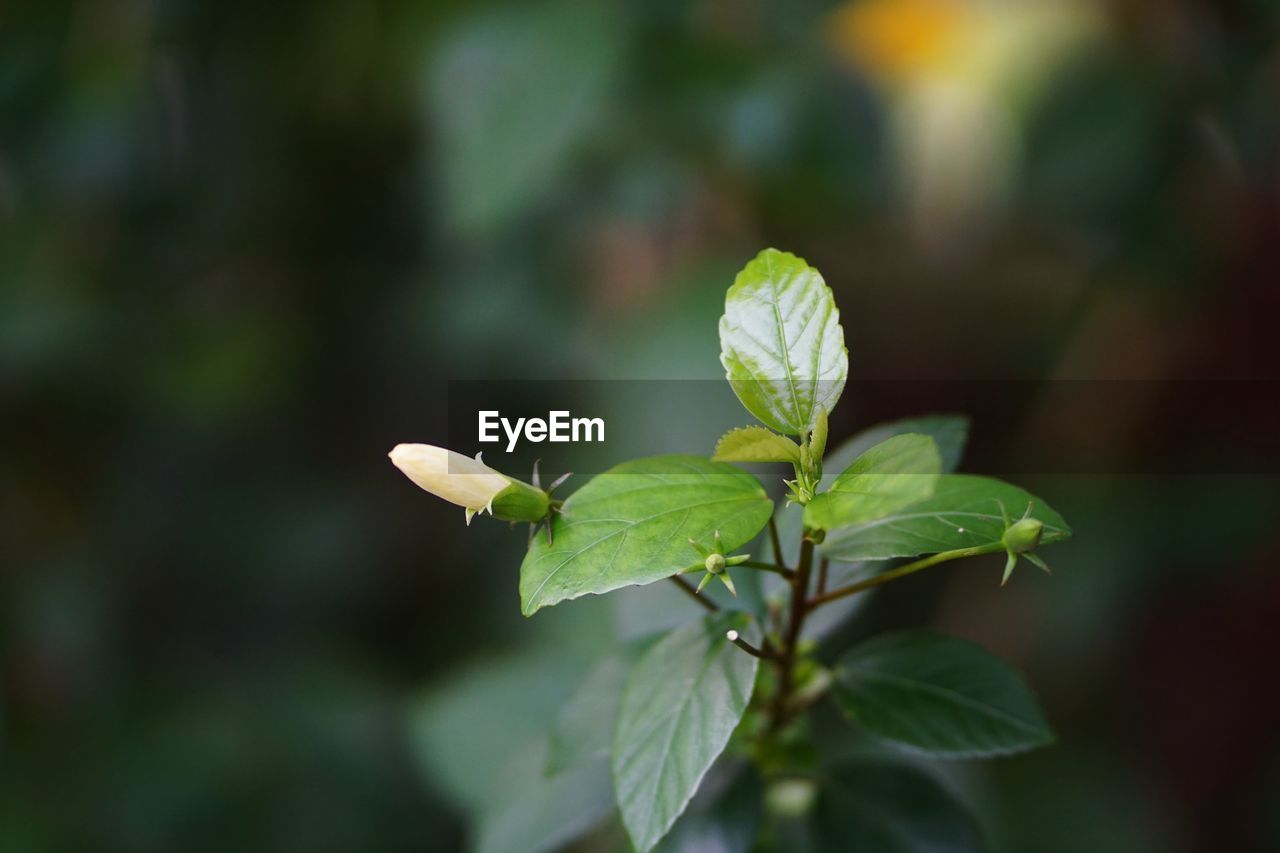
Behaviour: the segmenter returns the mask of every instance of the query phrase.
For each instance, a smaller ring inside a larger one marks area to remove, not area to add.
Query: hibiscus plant
[[[759,423],[725,433],[710,456],[665,455],[624,462],[594,477],[563,499],[458,453],[424,445],[399,445],[391,460],[419,486],[466,509],[534,527],[518,578],[524,615],[574,599],[660,582],[677,586],[703,609],[670,632],[612,648],[583,673],[578,687],[559,708],[529,785],[508,809],[483,821],[475,844],[481,850],[552,849],[574,841],[615,814],[633,849],[798,850],[978,850],[984,846],[971,818],[919,764],[919,758],[985,758],[1048,745],[1054,737],[1034,696],[1016,670],[974,643],[928,630],[893,630],[840,649],[817,643],[816,623],[837,624],[860,593],[936,565],[976,555],[1006,554],[1002,585],[1021,559],[1048,571],[1036,549],[1071,536],[1062,518],[1036,496],[997,479],[955,473],[968,432],[963,416],[933,415],[873,426],[828,453],[828,417],[845,387],[848,358],[833,294],[819,273],[793,254],[767,249],[745,266],[729,289],[719,330],[725,376],[744,407]],[[832,749],[815,740],[813,718],[831,709],[862,733],[863,749]],[[759,478],[733,463],[781,463],[791,466],[776,503]]]

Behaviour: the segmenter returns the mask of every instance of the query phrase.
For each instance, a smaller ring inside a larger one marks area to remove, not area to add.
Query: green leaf
[[[624,463],[598,475],[570,497],[552,521],[553,543],[540,536],[534,538],[521,566],[520,593],[525,616],[562,601],[663,579],[698,561],[688,542],[689,537],[709,546],[717,529],[729,552],[750,541],[766,525],[773,506],[759,482],[751,475],[732,466],[693,456],[672,455],[646,458]]]
[[[537,853],[560,849],[567,843],[581,836],[603,821],[613,811],[613,800],[607,762],[603,760],[592,761],[549,777],[542,775],[547,762],[548,747],[544,736],[514,754],[502,772],[503,788],[492,796],[479,816],[475,848],[478,853],[508,853],[515,850]]]
[[[784,462],[797,463],[800,458],[800,448],[794,441],[757,425],[741,428],[736,428],[723,435],[717,443],[713,457],[713,461],[730,462]]]
[[[843,654],[837,665],[833,693],[838,704],[854,722],[876,735],[939,757],[981,757],[1023,751],[1051,743],[1054,738],[1035,698],[1021,677],[1003,661],[973,643],[925,630],[884,633]]]
[[[1001,542],[1005,527],[1000,504],[1014,520],[1020,517],[1030,503],[1031,516],[1044,524],[1041,546],[1070,537],[1071,530],[1056,512],[1039,499],[1022,489],[1002,481],[978,476],[952,474],[941,477],[932,497],[880,518],[835,530],[828,535],[822,547],[823,556],[843,562],[922,555]]]
[[[842,393],[847,374],[847,352],[833,295],[819,273],[796,255],[766,248],[739,273],[726,296],[725,312],[720,321],[721,360],[733,390],[746,409],[771,429],[789,435],[803,435],[812,428],[820,406],[831,412]]]
[[[546,773],[550,775],[593,760],[602,760],[609,757],[615,720],[623,689],[635,656],[621,653],[606,657],[596,663],[557,715],[551,734],[550,747]]]
[[[862,853],[977,853],[987,849],[977,825],[967,811],[933,778],[916,769],[882,760],[863,760],[837,765],[823,781],[814,813],[815,849],[823,851],[856,851]]]
[[[711,615],[674,631],[655,644],[637,663],[627,683],[614,734],[612,760],[614,786],[623,821],[636,848],[643,853],[659,842],[689,803],[709,768],[726,746],[749,702],[759,661],[727,641],[724,633],[731,628],[744,631],[751,621],[741,613],[722,616]]]
[[[829,530],[878,518],[929,497],[933,492],[941,471],[941,458],[935,441],[928,436],[919,434],[898,435],[875,446],[861,455],[834,480],[829,491],[819,494],[805,507],[804,522],[807,527]]]
[[[917,433],[931,436],[937,444],[942,458],[942,473],[953,473],[960,463],[968,435],[969,419],[961,415],[940,414],[909,418],[875,425],[861,431],[845,441],[828,456],[824,463],[823,488],[829,488],[837,472],[843,471],[856,459],[872,447],[895,436],[910,433]]]

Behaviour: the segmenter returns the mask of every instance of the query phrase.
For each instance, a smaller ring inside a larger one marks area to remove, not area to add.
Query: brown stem
[[[819,564],[818,578],[817,582],[816,591],[819,595],[825,592],[827,587],[828,576],[829,560],[824,557]]]
[[[808,612],[807,597],[811,571],[813,563],[814,543],[806,536],[802,541],[798,564],[791,582],[790,611],[786,632],[777,662],[778,685],[772,703],[770,728],[775,732],[781,730],[789,718],[788,702],[791,691],[798,644],[805,616]]]
[[[771,515],[769,522],[769,529],[772,542],[775,563],[779,566],[786,566],[780,541],[779,533],[776,522],[775,517]]]
[[[726,633],[726,638],[735,645],[755,657],[768,660],[774,658],[775,654],[767,649],[756,648],[741,637],[737,631],[731,630]]]
[[[715,603],[699,595],[694,587],[678,575],[669,576],[669,579],[696,601],[705,608],[710,611],[715,612],[720,609]]]

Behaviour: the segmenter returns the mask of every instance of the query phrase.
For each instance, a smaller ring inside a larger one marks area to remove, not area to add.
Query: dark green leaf
[[[938,414],[904,419],[872,426],[854,435],[839,446],[825,460],[822,488],[829,488],[836,476],[870,448],[897,435],[916,433],[930,436],[936,441],[942,460],[942,474],[954,472],[959,465],[968,436],[969,419],[961,415]]]
[[[931,437],[920,434],[905,434],[891,438],[867,450],[836,478],[830,489],[814,498],[805,508],[804,521],[807,527],[830,530],[879,518],[932,495],[941,468],[941,458],[936,444]]]
[[[795,442],[783,436],[759,426],[732,429],[717,442],[713,457],[713,461],[734,462],[798,462],[800,458],[800,448]]]
[[[819,273],[793,254],[766,248],[739,273],[726,296],[725,312],[720,321],[721,359],[734,392],[749,412],[776,432],[802,436],[812,428],[820,406],[831,412],[842,393],[847,373],[847,353],[832,292]]]
[[[828,853],[976,853],[986,849],[977,825],[964,808],[936,781],[919,770],[889,762],[864,760],[837,765],[822,782],[814,817],[815,849]]]
[[[695,794],[704,775],[723,750],[748,705],[759,660],[725,640],[726,629],[745,630],[750,621],[742,613],[723,616],[711,616],[673,631],[651,648],[635,666],[626,686],[614,736],[612,762],[614,786],[623,821],[635,846],[642,852],[650,849],[665,835]]]
[[[1071,536],[1070,529],[1058,514],[1039,499],[1018,487],[991,478],[953,474],[941,477],[932,497],[880,518],[831,531],[822,547],[822,553],[829,558],[846,562],[927,554],[1000,542],[1005,528],[1001,504],[1012,519],[1020,518],[1030,503],[1031,516],[1044,524],[1042,546]]]
[[[646,584],[667,577],[699,560],[688,542],[689,537],[709,546],[717,529],[727,550],[735,549],[750,541],[767,523],[773,505],[756,478],[732,466],[697,457],[671,455],[625,462],[594,478],[565,502],[561,513],[553,518],[553,545],[542,536],[535,537],[521,567],[520,591],[524,615],[531,615],[540,608],[588,594],[600,594],[626,586]]]
[[[998,658],[972,643],[926,630],[893,632],[871,639],[843,655],[837,664],[833,693],[838,704],[851,719],[872,733],[938,757],[980,757],[1017,752],[1049,744],[1054,738],[1036,700],[1020,675]]]

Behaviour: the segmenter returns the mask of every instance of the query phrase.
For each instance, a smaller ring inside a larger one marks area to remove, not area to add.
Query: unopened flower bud
[[[705,558],[705,569],[713,574],[719,574],[725,571],[727,563],[726,559],[723,554],[713,553]]]
[[[1044,526],[1042,522],[1034,518],[1027,517],[1015,522],[1005,530],[1002,539],[1002,543],[1007,551],[1012,554],[1022,554],[1034,550],[1040,543],[1043,533]]]
[[[543,490],[507,476],[483,464],[479,457],[474,459],[443,448],[422,444],[398,444],[389,455],[394,465],[419,487],[445,500],[465,508],[467,523],[478,512],[486,511],[502,520],[535,522],[545,518],[549,509],[549,498]]]

